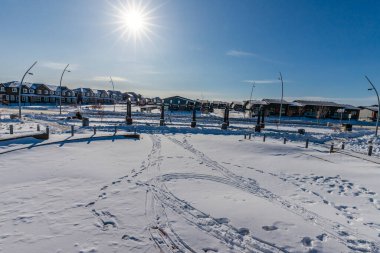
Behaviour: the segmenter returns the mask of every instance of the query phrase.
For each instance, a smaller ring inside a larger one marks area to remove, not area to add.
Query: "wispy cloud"
[[[285,64],[279,61],[267,58],[252,52],[245,51],[232,49],[232,50],[227,51],[226,54],[228,56],[242,58],[246,58],[250,57],[263,61],[271,63],[280,64]]]
[[[110,76],[96,76],[92,78],[91,81],[102,82],[111,81]],[[112,75],[112,80],[115,81],[123,82],[127,81],[127,79],[123,77],[113,76]]]
[[[271,84],[278,83],[281,81],[279,80],[243,80],[242,82],[248,83],[263,84]]]
[[[237,50],[230,50],[226,52],[227,57],[228,56],[237,57],[256,57],[259,55],[253,54],[255,53],[245,51]]]
[[[62,70],[66,67],[67,63],[63,63],[57,62],[45,61],[47,62],[42,62],[40,65],[43,67],[55,70]],[[70,64],[69,69],[72,70],[76,70],[78,68],[78,64]]]

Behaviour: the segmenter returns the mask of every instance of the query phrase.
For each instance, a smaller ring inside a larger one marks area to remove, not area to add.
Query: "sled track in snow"
[[[196,252],[182,240],[174,230],[169,221],[165,210],[165,206],[154,189],[158,188],[160,182],[157,180],[152,180],[151,185],[148,185],[148,190],[146,196],[145,211],[145,215],[149,223],[148,231],[151,238],[160,251],[164,253],[168,252],[185,253],[189,252],[194,253]],[[139,174],[146,170],[151,174],[159,174],[162,160],[161,155],[161,141],[159,137],[155,135],[151,135],[152,145],[152,149],[147,159],[147,162],[142,164]]]
[[[288,252],[275,246],[275,245],[249,235],[240,234],[238,229],[229,224],[221,224],[214,218],[193,207],[186,202],[178,198],[166,188],[165,183],[171,176],[167,174],[162,176],[159,174],[161,163],[161,158],[160,153],[161,145],[159,137],[152,135],[153,146],[147,162],[145,166],[149,174],[157,174],[157,176],[152,178],[148,183],[148,188],[146,206],[146,218],[151,221],[149,232],[152,239],[162,252],[197,252],[185,243],[175,231],[168,220],[165,208],[168,208],[181,217],[185,219],[188,223],[214,237],[230,248],[242,252],[264,253],[275,252]],[[228,179],[214,176],[213,180],[227,184],[231,184]],[[176,178],[184,177],[184,174],[176,174]],[[206,178],[208,175],[198,175],[202,178]]]
[[[255,180],[250,178],[245,178],[235,174],[217,162],[208,157],[202,152],[193,147],[186,139],[182,142],[172,137],[166,136],[169,140],[195,155],[201,161],[211,167],[219,171],[232,182],[241,189],[257,196],[265,199],[301,217],[306,221],[319,226],[324,231],[351,250],[363,252],[380,252],[380,244],[376,240],[372,241],[364,240],[362,235],[359,234],[355,231],[343,224],[325,218],[301,206],[289,202],[269,191],[263,188],[261,188]],[[348,238],[347,235],[351,235]],[[355,236],[355,239],[351,238]]]

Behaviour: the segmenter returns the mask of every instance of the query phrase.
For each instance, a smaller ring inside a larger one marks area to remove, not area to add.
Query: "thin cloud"
[[[242,82],[248,83],[263,84],[271,84],[278,83],[281,81],[279,80],[243,80]]]
[[[234,50],[234,49],[226,52],[227,57],[228,56],[242,58],[246,58],[250,57],[255,58],[259,60],[271,63],[280,64],[284,64],[284,63],[274,60],[264,57],[261,56],[255,53],[246,51],[238,50]]]
[[[241,82],[248,83],[253,84],[251,83],[260,84],[277,84],[282,82],[279,80],[271,79],[267,79],[269,80],[244,80]],[[284,83],[291,83],[291,81],[287,80],[283,80]]]
[[[103,82],[110,81],[110,76],[96,76],[91,79],[93,81],[99,82]],[[112,80],[115,81],[123,82],[127,81],[127,79],[123,77],[113,76],[112,75]]]
[[[43,67],[54,70],[63,70],[67,65],[67,63],[53,62],[48,61],[46,62],[42,62],[41,65]],[[72,70],[76,70],[78,67],[78,65],[76,64],[70,64],[69,69]]]
[[[230,50],[226,52],[226,55],[234,57],[254,57],[256,56],[257,58],[257,55],[253,53],[245,51],[235,50]]]

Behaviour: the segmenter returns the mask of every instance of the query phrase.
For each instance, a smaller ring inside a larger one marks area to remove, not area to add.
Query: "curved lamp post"
[[[281,72],[279,72],[280,75],[279,80],[281,80],[281,86],[282,84],[281,93],[281,102],[280,106],[279,119],[278,124],[280,124],[282,112],[283,100],[283,95],[284,91],[283,84],[283,78]]]
[[[63,76],[65,72],[70,72],[72,71],[66,69],[69,67],[69,64],[67,64],[63,71],[61,75],[60,82],[60,86],[58,87],[60,87],[59,91],[60,91],[60,115],[62,114],[61,105],[62,107],[62,82]]]
[[[374,90],[375,94],[376,92],[378,103],[378,108],[376,124],[375,137],[379,136],[378,135],[378,128],[380,112],[380,102],[379,95],[377,91],[377,90],[373,84],[367,76],[365,76],[365,77],[372,87],[372,88],[367,89],[370,90]]]
[[[115,94],[114,93],[115,89],[114,91],[114,83],[111,76],[110,75],[110,80],[112,81],[110,81],[113,87],[113,92],[112,97],[114,97]],[[114,110],[113,110],[115,113],[115,98],[113,98],[114,101]]]
[[[28,69],[23,76],[20,83],[19,90],[19,97],[18,95],[19,103],[19,117],[21,120],[21,91],[23,82],[27,74],[32,75],[34,74],[30,72],[29,72],[37,63],[37,61],[35,61]]]

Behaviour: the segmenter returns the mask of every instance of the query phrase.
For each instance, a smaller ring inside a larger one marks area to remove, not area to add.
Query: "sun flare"
[[[137,40],[141,40],[142,38],[146,38],[150,41],[150,36],[152,32],[151,28],[154,26],[152,22],[153,18],[151,15],[154,9],[149,9],[148,5],[143,5],[141,1],[140,2],[134,1],[128,1],[123,3],[119,2],[118,6],[113,6],[114,12],[115,22],[117,25],[116,32],[118,32],[121,38],[129,40],[132,39],[136,42]]]

